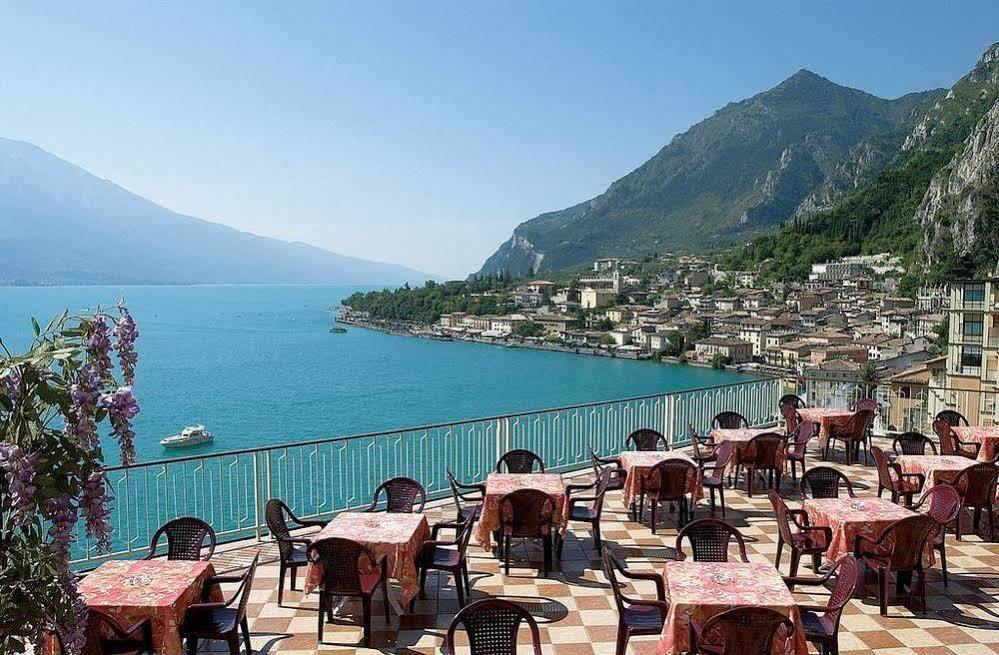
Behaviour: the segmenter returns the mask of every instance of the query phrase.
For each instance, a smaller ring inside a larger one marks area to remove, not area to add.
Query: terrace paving
[[[889,605],[889,617],[880,617],[876,597],[851,600],[845,609],[841,627],[840,652],[844,655],[874,653],[881,655],[976,655],[999,652],[999,545],[970,534],[958,543],[951,532],[947,540],[950,586],[945,590],[938,564],[927,575],[927,613],[914,613],[901,604]],[[336,622],[326,624],[324,643],[317,645],[317,596],[286,589],[283,608],[277,605],[277,551],[272,543],[245,542],[227,547],[214,558],[220,572],[247,564],[258,551],[262,557],[248,608],[254,652],[290,654],[323,653],[390,653],[432,655],[442,653],[443,635],[459,606],[450,576],[429,573],[426,599],[417,601],[414,613],[399,617],[393,613],[389,624],[384,623],[379,599],[373,605],[374,649],[359,648],[361,629],[357,623],[359,604],[348,601]],[[473,543],[469,550],[473,600],[495,595],[522,603],[538,619],[545,655],[614,655],[617,617],[612,596],[585,523],[571,524],[561,562],[547,579],[540,576],[541,548],[517,546],[510,576],[502,575],[499,560]],[[672,523],[663,526],[653,536],[647,526],[630,521],[618,491],[608,495],[602,524],[604,541],[632,569],[660,571],[677,532]],[[726,490],[727,518],[745,534],[750,560],[772,563],[776,545],[777,527],[765,492],[750,498],[741,490]],[[877,487],[874,466],[835,464],[852,478],[858,496],[873,496]],[[659,641],[655,637],[632,638],[628,653],[652,655]],[[451,504],[427,510],[431,522],[453,515]],[[824,603],[824,589],[814,594],[796,593],[804,601]],[[200,647],[205,652],[224,652],[223,643],[207,642]],[[654,598],[650,583],[641,583],[638,593]],[[709,515],[705,501],[700,502],[697,517]],[[785,554],[782,570],[786,575],[789,557]],[[817,455],[809,458],[808,466],[818,463]],[[801,575],[812,573],[803,564]],[[792,488],[785,480],[784,495]]]

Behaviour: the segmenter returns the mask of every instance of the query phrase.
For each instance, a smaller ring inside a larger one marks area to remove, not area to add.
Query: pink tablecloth
[[[147,618],[151,621],[153,648],[162,655],[183,655],[179,626],[189,605],[200,602],[205,580],[215,574],[210,562],[196,561],[169,561],[165,559],[136,561],[110,561],[91,572],[80,581],[78,588],[88,607],[101,610],[115,618],[123,627],[130,627],[140,620]],[[87,655],[100,653],[98,635],[90,634],[84,651]],[[224,600],[221,591],[216,585],[211,593],[210,600]]]
[[[962,456],[950,455],[901,455],[894,459],[904,473],[919,473],[924,475],[926,480],[924,490],[942,482],[951,482],[961,471],[977,463],[976,461]]]
[[[733,457],[726,472],[731,472],[741,460],[743,456],[743,452],[751,439],[758,435],[766,433],[779,433],[777,428],[768,428],[764,429],[756,428],[746,428],[728,429],[716,428],[711,431],[710,436],[712,441],[717,444],[727,441],[731,442],[733,446]],[[784,462],[782,461],[777,463],[782,470]],[[786,453],[782,450],[782,457],[786,457]]]
[[[623,500],[625,507],[630,507],[632,502],[639,496],[641,489],[641,481],[655,465],[668,459],[680,459],[688,461],[696,467],[696,463],[686,454],[675,451],[625,451],[617,454],[622,467],[626,472],[626,478],[623,493]],[[699,469],[697,475],[688,484],[688,491],[696,499],[703,497],[703,491]]]
[[[794,637],[785,644],[775,644],[774,653],[806,655],[807,647],[796,603],[778,571],[771,564],[757,563],[715,563],[685,561],[667,563],[663,572],[669,609],[656,655],[678,655],[690,650],[689,629],[691,617],[701,623],[720,612],[737,607],[763,607],[775,610],[789,617],[795,626]]]
[[[844,426],[855,413],[851,410],[843,408],[828,408],[819,407],[815,408],[802,408],[797,410],[802,419],[819,424],[820,430],[816,441],[818,448],[825,448],[828,443],[829,435],[830,430],[835,426]]]
[[[535,489],[545,492],[554,499],[556,504],[554,520],[556,528],[559,532],[564,531],[567,522],[566,493],[565,485],[560,474],[542,474],[538,473],[524,474],[492,473],[487,476],[486,489],[481,516],[475,527],[475,538],[486,551],[491,548],[492,532],[500,527],[499,502],[507,494],[520,489]]]
[[[875,539],[879,536],[882,530],[895,521],[914,515],[914,512],[888,500],[874,497],[868,498],[842,498],[808,499],[803,502],[803,508],[807,514],[811,525],[831,527],[832,533],[832,540],[825,554],[826,561],[832,562],[846,554],[853,554],[856,537],[862,535]],[[932,544],[928,543],[924,556],[927,567],[934,563]]]
[[[338,515],[319,532],[312,536],[313,540],[331,537],[350,539],[365,545],[376,558],[382,555],[387,557],[388,575],[399,582],[403,607],[415,596],[419,588],[416,560],[421,551],[422,544],[430,538],[430,530],[426,517],[422,514],[413,514],[378,512],[367,513],[345,512]],[[319,584],[322,577],[322,567],[318,564],[309,563],[306,570],[305,592],[310,594]]]
[[[982,443],[977,459],[980,461],[993,461],[999,453],[999,427],[985,427],[976,426],[972,427],[957,427],[953,428],[954,432],[961,441]]]

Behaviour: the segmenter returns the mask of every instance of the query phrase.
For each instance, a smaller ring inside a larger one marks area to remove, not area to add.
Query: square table
[[[565,483],[559,473],[534,473],[526,474],[490,473],[486,479],[484,499],[481,514],[475,528],[475,536],[479,544],[486,550],[491,550],[492,533],[500,527],[499,503],[506,494],[522,489],[535,489],[545,492],[555,500],[554,526],[559,533],[563,532],[567,524],[567,508]]]
[[[725,473],[730,473],[734,471],[749,441],[758,435],[768,433],[780,433],[779,429],[775,428],[716,428],[711,430],[710,435],[711,440],[717,445],[723,442],[728,441],[732,443],[733,449],[733,456]],[[783,462],[778,462],[779,467],[783,469]]]
[[[720,612],[739,607],[762,607],[775,610],[790,618],[795,628],[793,637],[785,653],[806,655],[807,647],[797,606],[780,573],[771,564],[732,562],[725,563],[681,561],[666,563],[663,573],[666,589],[666,597],[670,605],[656,655],[678,655],[690,650],[689,628],[690,620],[695,619],[701,623]],[[778,649],[775,644],[774,653],[782,653]]]
[[[366,546],[376,558],[382,555],[386,555],[388,576],[398,581],[401,589],[402,607],[406,606],[419,591],[419,582],[416,564],[424,542],[430,539],[430,529],[425,515],[416,513],[360,512],[342,512],[336,516],[320,531],[310,536],[313,541],[324,538],[335,537],[353,540]],[[311,593],[321,582],[323,572],[321,564],[309,562],[306,570],[305,593]],[[397,606],[396,610],[401,613],[401,608]]]
[[[918,473],[924,475],[925,479],[924,490],[942,482],[952,482],[959,473],[965,469],[978,463],[976,460],[957,455],[902,455],[895,457],[895,461],[904,473]]]
[[[802,505],[812,526],[826,526],[832,529],[832,538],[825,555],[826,561],[833,562],[843,555],[854,554],[854,549],[856,537],[862,535],[875,539],[881,534],[882,530],[894,522],[915,515],[913,511],[884,499],[875,497],[861,498],[840,497],[840,498],[806,499]],[[927,566],[932,566],[934,559],[932,544],[929,540],[924,554]]]
[[[686,454],[678,451],[622,451],[617,456],[622,469],[626,472],[623,494],[623,501],[626,508],[630,508],[640,494],[642,480],[646,477],[653,467],[663,461],[670,459],[679,459],[687,461],[697,467],[696,462]],[[700,469],[694,479],[688,482],[688,491],[696,501],[703,496],[703,490]]]
[[[953,427],[953,430],[959,440],[967,442],[976,442],[981,444],[977,459],[982,462],[993,461],[999,453],[999,427],[967,426]]]
[[[154,650],[163,655],[182,655],[183,651],[179,628],[185,612],[190,605],[201,601],[202,590],[207,579],[215,574],[212,564],[204,561],[192,561],[154,559],[134,561],[109,561],[92,571],[79,582],[78,589],[88,608],[98,609],[112,616],[123,626],[130,626],[142,619],[150,619]],[[97,635],[88,635],[85,653],[100,653]],[[223,600],[221,590],[215,585],[210,597],[214,602]]]
[[[828,444],[830,431],[835,427],[844,427],[855,413],[851,409],[842,408],[816,407],[814,408],[801,408],[797,410],[802,419],[819,424],[820,428],[816,443],[820,449],[824,449]]]

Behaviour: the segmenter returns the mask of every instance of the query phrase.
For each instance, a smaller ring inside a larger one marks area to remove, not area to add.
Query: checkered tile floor
[[[999,545],[972,534],[957,542],[951,533],[948,537],[949,586],[945,591],[938,567],[927,573],[927,613],[914,613],[901,604],[890,604],[888,618],[880,617],[875,596],[849,602],[842,620],[840,647],[843,654],[875,653],[883,655],[941,654],[974,655],[999,652]],[[257,575],[249,606],[253,650],[262,653],[391,653],[433,655],[441,653],[444,633],[459,605],[450,576],[429,574],[426,599],[416,602],[415,612],[383,621],[378,599],[373,609],[374,650],[360,649],[361,630],[357,623],[359,606],[348,601],[335,622],[326,625],[323,644],[317,644],[316,597],[285,589],[284,607],[278,607],[276,551],[270,543],[230,547],[216,557],[216,568],[221,571],[245,565],[259,549],[262,563]],[[545,655],[614,655],[617,614],[586,524],[571,525],[559,567],[546,578],[540,577],[540,548],[527,546],[516,550],[517,561],[508,576],[502,574],[497,558],[473,544],[469,549],[473,599],[499,596],[523,604],[539,621]],[[652,535],[648,527],[629,520],[618,491],[608,495],[602,524],[604,540],[631,569],[659,570],[667,556],[665,547],[674,545],[676,532],[671,522]],[[746,535],[750,560],[773,563],[777,530],[766,493],[747,498],[744,491],[726,490],[727,518]],[[872,495],[877,488],[874,466],[835,464],[850,475],[859,496]],[[654,653],[656,637],[634,637],[628,651],[634,655]],[[451,506],[427,511],[432,522],[451,514]],[[823,603],[822,595],[797,594],[802,600]],[[701,501],[696,516],[708,516],[707,502]],[[785,480],[783,494],[793,498],[791,480]],[[204,644],[205,651],[223,650],[222,644]],[[636,591],[655,597],[650,586]],[[808,467],[818,463],[817,455],[809,458]]]

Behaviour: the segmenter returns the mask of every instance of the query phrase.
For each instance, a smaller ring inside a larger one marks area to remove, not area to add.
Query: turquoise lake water
[[[123,297],[137,320],[139,361],[135,391],[142,410],[136,421],[138,461],[190,454],[218,452],[613,399],[728,383],[751,378],[735,373],[662,364],[537,351],[467,343],[429,341],[352,328],[345,334],[329,334],[330,308],[358,288],[329,286],[235,286],[141,287],[0,288],[0,336],[11,349],[24,347],[31,339],[30,316],[36,316],[42,324],[63,310],[112,305]],[[159,445],[159,439],[193,423],[203,423],[216,436],[213,444],[169,451]]]

